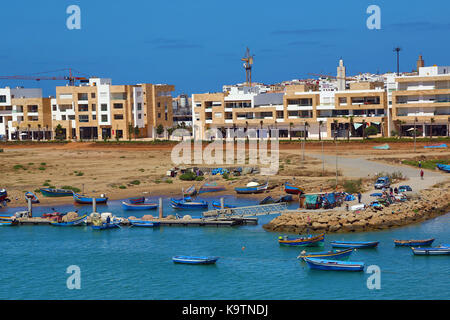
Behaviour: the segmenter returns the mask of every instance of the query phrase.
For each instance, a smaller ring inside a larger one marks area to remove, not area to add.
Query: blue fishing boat
[[[268,186],[268,182],[267,182],[263,184],[262,185],[255,182],[249,182],[246,187],[236,187],[235,190],[238,194],[245,194],[262,193],[267,190]]]
[[[450,165],[446,164],[436,164],[437,168],[448,173],[450,172]]]
[[[92,229],[95,230],[104,230],[111,229],[120,228],[120,225],[117,223],[103,223],[100,225],[92,225]]]
[[[262,200],[261,200],[259,204],[261,205],[274,203],[276,201],[270,196],[267,197]]]
[[[18,225],[18,221],[14,220],[0,220],[0,226],[11,226]]]
[[[193,196],[197,194],[197,189],[196,191],[195,185],[193,185],[187,189],[183,192],[183,194],[189,196]]]
[[[129,220],[130,224],[135,227],[145,227],[149,228],[158,227],[160,226],[160,222],[151,221],[139,220]]]
[[[75,220],[67,222],[51,222],[50,224],[53,226],[59,226],[63,227],[78,226],[85,225],[87,220],[87,215],[83,215],[83,216]]]
[[[203,200],[191,201],[193,200],[189,197],[184,197],[186,198],[180,199],[171,198],[171,206],[176,209],[207,209],[208,207],[208,202],[207,202]]]
[[[365,241],[333,241],[330,243],[332,247],[343,248],[360,248],[358,249],[367,248],[375,248],[380,243],[377,241],[371,241],[373,242]]]
[[[221,209],[221,205],[219,201],[213,201],[212,203],[212,207],[215,209]],[[224,209],[235,208],[236,208],[236,206],[227,204],[224,203]]]
[[[43,196],[48,197],[62,197],[71,196],[75,193],[72,190],[62,189],[41,188],[40,188],[40,191]]]
[[[394,240],[395,246],[408,246],[412,247],[423,246],[429,246],[433,243],[435,239],[433,238],[429,239],[421,240]]]
[[[28,198],[31,199],[31,202],[37,204],[35,203],[40,203],[40,202],[37,196],[32,192],[29,191],[25,193],[25,197],[27,201]]]
[[[142,197],[138,197],[130,198],[129,197],[128,202],[132,204],[136,204],[145,202],[145,198],[143,195]]]
[[[310,235],[305,237],[293,238],[286,236],[281,236],[277,239],[280,245],[289,246],[323,246],[325,234],[323,233],[316,236],[314,236]]]
[[[212,192],[217,192],[226,190],[226,187],[221,185],[219,185],[216,183],[204,183],[200,188],[198,192],[199,194],[203,193]]]
[[[299,194],[304,193],[304,189],[300,187],[294,185],[288,182],[286,182],[284,188],[286,193],[291,194]]]
[[[174,256],[172,259],[174,263],[189,264],[213,264],[220,258],[218,257],[198,256]]]
[[[331,258],[336,259],[340,259],[349,257],[354,250],[352,247],[351,249],[343,250],[335,250],[320,252],[303,252],[296,258],[316,258],[327,259]]]
[[[343,261],[337,260],[333,260],[313,258],[304,258],[304,260],[308,265],[312,269],[324,270],[333,271],[363,271],[365,264],[362,262]]]
[[[292,195],[288,194],[289,195],[281,196],[279,199],[275,200],[275,203],[284,203],[293,201],[293,199]]]
[[[93,202],[93,198],[88,196],[82,195],[75,193],[73,193],[73,196],[75,203],[82,204],[92,204]],[[95,198],[96,200],[96,204],[106,203],[108,199],[108,197],[102,196],[98,198]]]
[[[122,208],[125,210],[152,210],[157,208],[159,204],[155,203],[136,203],[134,204],[123,201],[122,204]]]
[[[6,189],[1,189],[0,192],[0,202],[6,201],[8,199],[7,196],[8,196],[7,191]]]
[[[411,247],[412,250],[414,255],[450,255],[450,247],[446,247],[441,245],[440,247],[423,248],[421,247]]]

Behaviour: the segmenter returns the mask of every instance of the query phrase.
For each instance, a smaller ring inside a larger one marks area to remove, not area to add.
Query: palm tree
[[[38,141],[40,141],[41,137],[41,124],[38,124]]]
[[[289,124],[289,137],[291,141],[292,139],[292,128],[293,124],[291,121]]]
[[[27,128],[28,126],[27,133],[27,139],[29,139],[29,134],[31,126],[29,123],[28,125]]]
[[[321,141],[321,128],[323,124],[323,121],[321,120],[317,123],[319,123],[319,141]]]
[[[16,136],[17,140],[20,140],[20,131],[19,133],[20,128],[18,125],[16,128]]]
[[[430,121],[430,131],[429,129],[430,133],[430,139],[432,139],[432,131],[433,123],[435,123],[435,119],[433,118],[431,118]]]

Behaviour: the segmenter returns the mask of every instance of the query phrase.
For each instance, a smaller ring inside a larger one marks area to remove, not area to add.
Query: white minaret
[[[337,85],[338,91],[344,91],[346,87],[346,79],[345,81],[346,74],[346,69],[343,62],[343,61],[342,57],[339,61],[339,65],[337,68]]]

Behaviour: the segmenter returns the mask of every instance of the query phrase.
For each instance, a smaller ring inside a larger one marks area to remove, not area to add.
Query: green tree
[[[366,128],[365,129],[365,134],[368,138],[369,137],[372,135],[377,135],[379,133],[377,127],[372,125]]]
[[[159,124],[156,129],[156,132],[159,137],[161,134],[163,134],[164,130],[164,128],[162,124]]]
[[[63,129],[61,125],[62,124],[58,124],[55,129],[55,139],[60,140],[62,140],[64,138],[63,135]]]

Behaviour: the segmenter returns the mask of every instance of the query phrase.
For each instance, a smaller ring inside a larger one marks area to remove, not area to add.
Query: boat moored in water
[[[87,215],[83,215],[75,220],[66,222],[51,222],[50,224],[53,226],[60,226],[64,227],[77,226],[85,225],[87,221]]]
[[[117,223],[103,223],[99,225],[97,225],[93,224],[92,227],[93,230],[104,230],[111,229],[120,228],[120,225]]]
[[[128,202],[132,204],[136,204],[145,202],[145,198],[143,195],[142,197],[138,197],[130,198],[129,197]]]
[[[25,194],[25,199],[28,200],[26,199],[31,199],[31,202],[35,204],[40,202],[38,198],[33,192],[27,191]]]
[[[319,246],[323,245],[324,241],[325,234],[323,233],[316,236],[310,235],[306,237],[292,238],[285,236],[280,236],[278,240],[278,241],[280,245],[291,246]]]
[[[94,198],[83,195],[77,194],[78,193],[73,193],[73,198],[75,202],[75,203],[82,204],[92,204]],[[109,198],[101,194],[101,197],[97,198],[95,198],[96,202],[96,204],[99,204],[106,203],[108,199]]]
[[[42,188],[41,189],[40,187],[40,191],[43,196],[48,197],[62,197],[71,196],[75,193],[71,190],[63,189]]]
[[[245,194],[262,193],[268,189],[268,182],[267,182],[263,184],[259,184],[256,182],[249,182],[246,187],[236,187],[235,190],[238,194]]]
[[[193,200],[189,197],[184,197],[186,198],[180,199],[171,198],[171,206],[176,209],[207,209],[208,207],[208,202],[207,202],[203,200],[191,201]]]
[[[331,258],[336,259],[346,258],[350,256],[354,250],[353,248],[349,248],[351,249],[343,250],[334,250],[323,252],[303,252],[296,258],[316,258],[327,259]]]
[[[295,194],[295,195],[304,193],[304,189],[300,187],[294,185],[286,181],[284,189],[286,193],[291,194]]]
[[[358,249],[365,248],[375,248],[380,243],[377,241],[332,241],[331,244],[332,247],[341,248],[360,248]]]
[[[219,201],[213,201],[212,203],[212,207],[215,209],[221,209],[221,205]],[[235,205],[231,205],[227,204],[224,203],[224,209],[236,208],[236,206]]]
[[[429,238],[431,239],[417,240],[394,240],[395,246],[412,246],[416,247],[421,246],[429,246],[433,243],[435,239],[433,238]]]
[[[411,247],[412,251],[414,255],[450,255],[450,246],[445,246],[441,245],[440,247],[431,247],[427,248],[417,247]]]
[[[130,224],[135,227],[145,227],[149,228],[158,227],[160,226],[160,222],[151,221],[141,220],[129,220]]]
[[[125,201],[123,201],[122,204],[122,208],[125,210],[152,210],[157,208],[159,204],[155,203],[144,203],[146,202],[138,203],[129,203]]]
[[[198,256],[174,256],[172,259],[174,263],[187,264],[213,264],[220,258],[218,257]]]
[[[363,271],[364,269],[365,263],[361,262],[344,261],[313,258],[304,258],[304,260],[308,265],[312,269],[324,270],[333,271]]]

